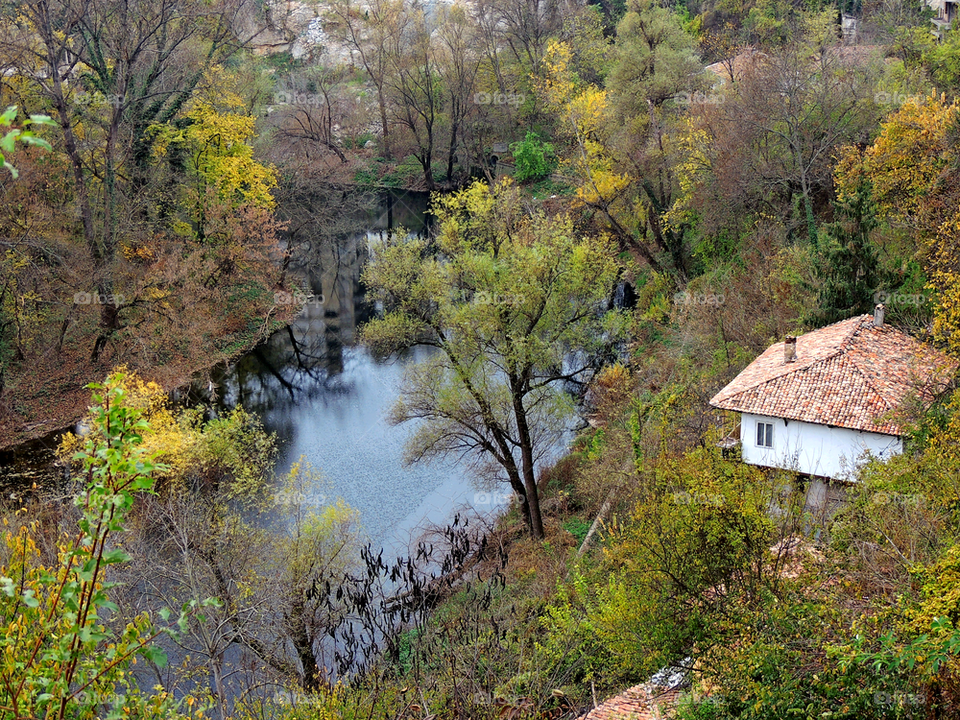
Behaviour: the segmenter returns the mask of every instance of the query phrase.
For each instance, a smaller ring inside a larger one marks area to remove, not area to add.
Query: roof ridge
[[[852,354],[848,354],[844,356],[846,357],[867,386],[884,404],[887,408],[887,411],[891,411],[896,408],[888,399],[883,392],[878,389],[872,381],[869,374],[861,367]]]
[[[893,411],[895,407],[874,383],[871,379],[870,374],[865,371],[857,361],[854,354],[846,355],[852,365],[863,379],[865,383],[883,402],[889,411]],[[858,331],[865,326],[861,323],[858,327]],[[871,316],[866,315],[862,318],[867,318]],[[870,324],[865,327],[872,327]],[[850,336],[852,341],[853,335]]]
[[[739,412],[759,414],[891,435],[901,435],[902,429],[890,416],[911,388],[925,387],[932,376],[933,363],[950,362],[950,368],[957,368],[956,362],[892,325],[875,325],[873,316],[866,314],[846,319],[804,335],[799,341],[797,362],[785,368],[779,353],[783,343],[772,345],[710,400],[712,406]]]
[[[872,322],[872,316],[865,314],[854,318],[850,318],[841,322],[847,322],[856,319],[857,323],[851,323],[851,331],[843,341],[839,344],[837,354],[845,352],[853,340],[864,327],[868,326],[867,321]]]
[[[754,384],[743,388],[733,395],[728,396],[724,401],[730,401],[737,397],[766,385],[772,384],[789,375],[794,375],[809,370],[814,367],[830,360],[837,356],[840,352],[836,352],[825,357],[813,360],[802,366],[798,365],[774,377],[770,377],[760,380]]]
[[[861,377],[869,389],[882,401],[889,411],[894,409],[887,397],[880,391],[872,381],[869,374],[864,370],[856,360],[853,354],[847,353],[853,343],[854,339],[859,338],[861,331],[873,327],[873,316],[865,314],[858,317],[859,322],[853,324],[853,328],[850,333],[839,346],[837,352],[830,356],[831,358],[838,355],[842,355],[849,360],[852,366]]]
[[[873,317],[866,314],[853,318],[847,318],[796,336],[798,339],[807,336],[816,334],[825,331],[833,326],[849,322],[854,319],[860,320],[852,328],[849,334],[838,345],[835,351],[822,357],[809,361],[805,364],[799,363],[774,377],[758,380],[755,384],[744,387],[735,394],[723,399],[729,400],[748,391],[777,380],[782,377],[804,371],[845,352],[852,339],[863,325],[865,321]],[[786,341],[782,340],[770,346],[767,351]]]

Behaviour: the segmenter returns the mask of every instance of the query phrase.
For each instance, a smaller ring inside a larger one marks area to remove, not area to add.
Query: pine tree
[[[871,311],[875,294],[882,285],[883,275],[876,246],[870,239],[871,232],[879,225],[870,184],[867,180],[861,180],[853,194],[835,203],[836,221],[830,224],[820,236],[815,247],[816,275],[819,281],[818,306],[809,313],[808,322],[817,325],[824,325]]]

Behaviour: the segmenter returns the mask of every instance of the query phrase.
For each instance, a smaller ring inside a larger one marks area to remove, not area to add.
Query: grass
[[[576,189],[571,185],[565,182],[556,180],[549,176],[527,186],[528,191],[536,198],[548,197],[555,194],[559,197],[572,196]]]

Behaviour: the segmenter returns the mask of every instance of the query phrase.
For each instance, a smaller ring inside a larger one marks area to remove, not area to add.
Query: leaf
[[[130,557],[122,548],[115,548],[108,551],[103,554],[103,560],[104,564],[112,564],[130,561]]]
[[[6,153],[13,153],[15,148],[16,139],[21,135],[22,131],[18,129],[13,129],[6,133],[0,140],[0,148]]]
[[[49,116],[44,114],[31,114],[29,117],[29,123],[56,127],[58,123]]]
[[[165,667],[167,663],[167,656],[165,652],[161,647],[154,645],[147,645],[142,649],[141,654],[148,660],[160,667]]]
[[[52,151],[52,147],[48,141],[32,134],[24,133],[20,139],[26,144],[38,147],[48,151]]]

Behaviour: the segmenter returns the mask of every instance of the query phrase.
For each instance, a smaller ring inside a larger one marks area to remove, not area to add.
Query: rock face
[[[237,18],[235,30],[240,38],[248,41],[256,54],[263,55],[290,53],[295,60],[323,55],[326,62],[333,64],[355,64],[352,50],[326,31],[324,15],[327,11],[326,0],[257,0],[249,3],[245,12]],[[417,0],[429,19],[439,7],[452,5],[455,0]],[[365,8],[364,0],[360,0],[354,5],[359,11]]]
[[[278,53],[289,53],[295,58],[302,58],[316,53],[326,44],[321,19],[323,8],[319,3],[296,0],[264,0],[264,2],[248,4],[247,12],[238,17],[236,31],[240,38],[248,40],[257,55],[268,55]]]

